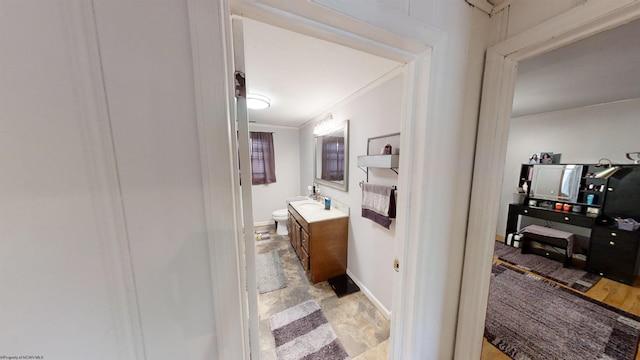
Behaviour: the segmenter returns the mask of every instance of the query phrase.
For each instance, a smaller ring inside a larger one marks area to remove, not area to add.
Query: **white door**
[[[48,2],[15,0],[0,2],[0,284],[2,295],[0,302],[0,354],[8,356],[30,356],[47,359],[135,359],[143,356],[135,305],[135,294],[131,289],[132,284],[123,218],[119,202],[116,172],[105,109],[91,8],[80,2]]]
[[[244,52],[243,28],[241,19],[233,19],[232,24],[233,30],[234,58],[236,86],[236,113],[241,180],[241,195],[243,231],[244,248],[247,285],[245,293],[247,297],[249,313],[249,335],[252,359],[260,359],[259,334],[259,323],[256,263],[256,246],[253,228],[252,189],[251,169],[249,140],[248,115],[246,100],[246,86]]]

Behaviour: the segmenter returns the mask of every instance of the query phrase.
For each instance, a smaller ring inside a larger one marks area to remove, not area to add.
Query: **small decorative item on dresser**
[[[594,207],[587,207],[586,212],[588,214],[595,215],[599,215],[600,213],[600,208]]]
[[[639,227],[640,229],[640,223],[631,218],[624,219],[618,218],[616,220],[618,228],[622,230],[630,231],[634,231],[638,230]]]
[[[393,154],[392,153],[392,146],[390,144],[386,144],[384,148],[384,154],[389,155]]]
[[[512,243],[514,248],[520,248],[523,235],[521,234],[517,234],[513,236],[513,241]]]

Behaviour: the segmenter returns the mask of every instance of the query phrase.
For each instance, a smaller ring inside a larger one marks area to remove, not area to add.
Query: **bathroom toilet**
[[[272,216],[276,223],[277,228],[276,229],[276,234],[279,235],[288,235],[287,225],[288,215],[288,210],[286,209],[280,209],[273,212]]]

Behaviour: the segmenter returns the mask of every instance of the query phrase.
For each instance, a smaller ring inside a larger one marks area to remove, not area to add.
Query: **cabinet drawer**
[[[513,210],[519,215],[528,216],[561,223],[566,223],[577,226],[586,227],[592,227],[595,218],[584,215],[568,212],[556,211],[549,209],[538,208],[512,204],[509,208],[513,207]]]
[[[638,238],[637,233],[633,232],[621,231],[617,229],[614,229],[599,227],[593,229],[591,238],[592,246],[615,248],[621,251],[636,252],[638,247]]]
[[[631,242],[632,241],[637,241],[639,233],[612,228],[604,227],[594,227],[592,233],[594,237],[613,238]]]
[[[596,246],[602,248],[609,248],[627,252],[636,253],[637,245],[636,241],[631,241],[627,240],[608,237],[591,237],[592,246]]]
[[[587,218],[583,216],[570,213],[554,212],[549,214],[549,220],[561,223],[567,223],[572,225],[585,227],[589,227],[593,224],[593,219]]]

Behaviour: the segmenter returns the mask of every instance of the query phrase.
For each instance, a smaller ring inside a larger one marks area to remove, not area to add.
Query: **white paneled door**
[[[0,355],[50,359],[135,359],[143,356],[132,274],[110,135],[91,4],[79,1],[49,2],[16,0],[0,2],[0,290]]]

